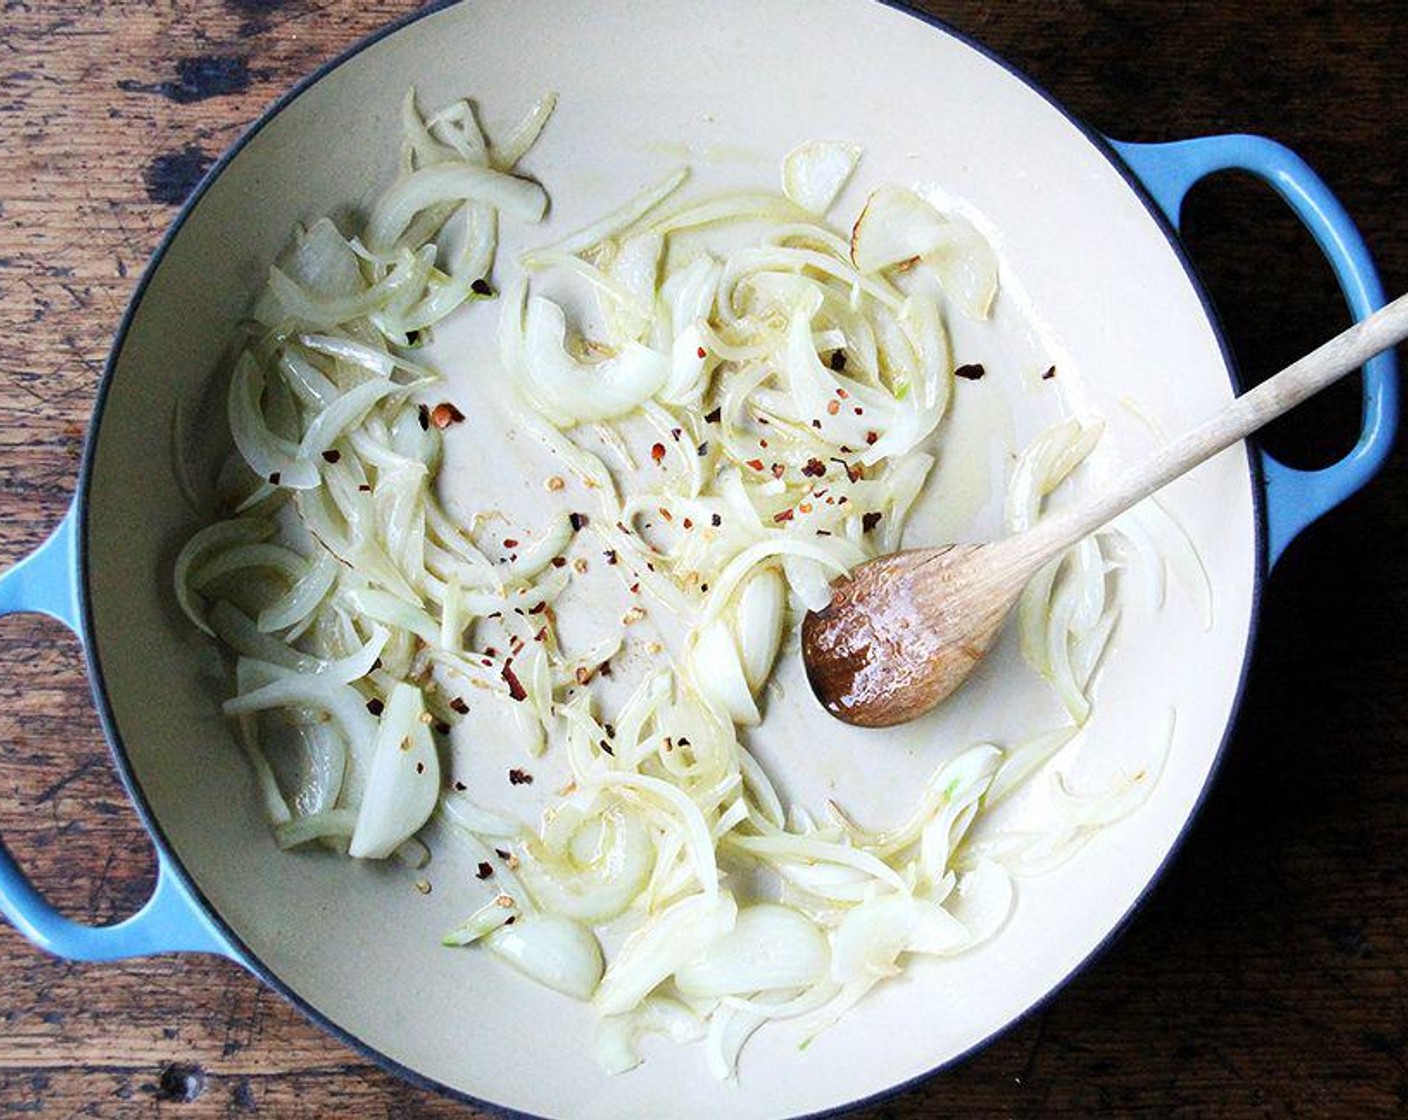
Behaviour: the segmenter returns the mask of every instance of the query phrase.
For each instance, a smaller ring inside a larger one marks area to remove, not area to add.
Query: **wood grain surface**
[[[1111,951],[1041,1010],[959,1067],[862,1114],[867,1120],[1066,1115],[1230,1117],[1404,1115],[1408,1108],[1408,661],[1402,636],[1408,623],[1408,490],[1401,451],[1380,479],[1294,546],[1271,581],[1246,704],[1221,777],[1172,867]],[[65,510],[109,340],[148,255],[199,175],[273,99],[299,78],[415,4],[386,0],[6,1],[0,4],[0,567],[32,550]],[[1289,143],[1323,173],[1361,225],[1392,292],[1408,289],[1408,139],[1400,109],[1408,86],[1401,2],[963,3],[922,4],[1028,72],[1092,126],[1124,138],[1154,140],[1233,130],[1263,132]],[[50,1117],[473,1117],[473,1110],[405,1085],[331,1039],[233,965],[194,956],[89,967],[46,958],[0,922],[0,1112]],[[100,923],[134,911],[151,886],[151,849],[110,768],[73,639],[49,621],[17,616],[0,622],[0,836],[66,913]],[[1313,346],[1348,321],[1325,263],[1267,189],[1230,175],[1194,191],[1186,236],[1249,377],[1266,374]],[[1299,463],[1328,463],[1352,439],[1358,403],[1350,386],[1281,423],[1267,440]]]

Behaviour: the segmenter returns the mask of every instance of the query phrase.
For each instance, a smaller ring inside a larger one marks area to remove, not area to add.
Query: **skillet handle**
[[[112,926],[96,927],[73,921],[58,913],[26,877],[0,839],[0,911],[16,929],[36,945],[56,955],[72,960],[99,961],[174,951],[201,951],[239,958],[196,901],[190,889],[163,854],[158,855],[158,875],[152,896],[136,914]],[[44,613],[62,621],[83,641],[78,577],[76,512],[72,507],[55,531],[36,551],[0,575],[0,615],[22,612]]]
[[[1185,195],[1196,182],[1216,172],[1234,169],[1247,171],[1267,183],[1284,199],[1315,238],[1335,272],[1354,318],[1361,319],[1384,304],[1382,285],[1363,238],[1340,202],[1314,171],[1296,153],[1273,141],[1254,135],[1223,135],[1162,144],[1110,143],[1177,230]],[[1308,525],[1356,492],[1377,473],[1391,449],[1398,418],[1397,360],[1392,349],[1368,361],[1363,368],[1363,402],[1360,437],[1351,452],[1329,467],[1309,471],[1290,468],[1264,451],[1259,451],[1266,489],[1268,565],[1274,565],[1292,539]]]

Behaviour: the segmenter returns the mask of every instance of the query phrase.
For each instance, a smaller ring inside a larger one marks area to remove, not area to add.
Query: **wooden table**
[[[1220,780],[1174,865],[1111,952],[1049,1004],[960,1067],[864,1114],[872,1120],[1057,1114],[1359,1117],[1408,1111],[1408,665],[1401,636],[1408,624],[1408,490],[1401,452],[1380,479],[1291,549],[1272,581],[1243,715]],[[8,0],[0,18],[0,566],[32,549],[65,510],[109,339],[148,255],[198,175],[272,99],[299,77],[415,4],[375,0],[177,2]],[[1408,289],[1408,132],[1401,123],[1408,76],[1399,3],[1111,2],[1010,4],[927,1],[930,8],[1027,71],[1093,126],[1125,138],[1154,140],[1236,129],[1268,133],[1298,149],[1336,189],[1376,252],[1390,291]],[[69,1116],[468,1117],[470,1110],[402,1084],[322,1033],[233,965],[200,957],[81,967],[45,957],[0,923],[0,1113]],[[25,617],[0,622],[0,834],[66,913],[106,921],[134,910],[151,885],[150,848],[110,769],[73,640],[54,623]],[[1196,190],[1189,207],[1187,236],[1247,372],[1263,375],[1312,346],[1347,319],[1325,264],[1268,190],[1231,176]],[[1348,388],[1280,425],[1270,442],[1302,462],[1328,462],[1354,429],[1356,401]]]

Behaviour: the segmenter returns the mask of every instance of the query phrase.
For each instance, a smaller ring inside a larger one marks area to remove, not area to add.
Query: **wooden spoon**
[[[811,688],[830,713],[847,723],[868,727],[892,726],[912,719],[933,708],[958,688],[990,647],[1026,583],[1045,564],[1158,489],[1258,429],[1408,335],[1408,296],[1402,296],[1240,397],[1215,416],[1162,449],[1110,489],[1015,536],[984,544],[958,544],[902,551],[870,560],[833,584],[833,600],[824,610],[808,613],[802,624],[802,653]]]

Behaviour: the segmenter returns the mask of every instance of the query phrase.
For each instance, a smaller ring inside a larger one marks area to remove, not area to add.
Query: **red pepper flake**
[[[520,768],[514,768],[509,770],[508,775],[510,783],[515,786],[520,785],[532,784],[534,779],[532,775]]]
[[[838,387],[836,390],[836,395],[842,400],[849,399],[849,393],[843,388]]]
[[[663,519],[667,522],[673,522],[673,517],[669,510],[664,507],[658,507],[658,512]]]
[[[279,486],[281,481],[281,473],[276,471],[268,474],[268,482],[272,485]]]
[[[842,350],[835,350],[830,356],[828,364],[830,369],[835,372],[841,372],[845,367],[847,362],[846,353]]]
[[[1044,380],[1054,379],[1056,375],[1056,365],[1052,365],[1040,376]]]
[[[882,519],[882,513],[877,511],[867,512],[862,514],[862,529],[864,533],[869,533],[873,531]]]
[[[977,380],[982,378],[986,372],[984,366],[980,363],[972,363],[957,367],[954,371],[954,376],[969,380]]]
[[[509,687],[511,699],[521,702],[527,699],[527,693],[518,677],[511,668],[513,658],[509,658],[504,664],[501,675]]]
[[[781,511],[774,515],[773,520],[777,523],[782,523],[791,521],[794,517],[794,510],[790,508]]]
[[[640,586],[638,582],[634,582],[629,588],[630,593],[634,594],[638,594]]]
[[[775,479],[781,479],[785,472],[785,465],[778,463],[774,463],[771,467],[771,473]]]
[[[610,677],[614,674],[609,660],[602,662],[597,668],[597,674],[603,677]]]
[[[799,512],[805,515],[811,513],[814,507],[808,502],[801,502],[797,508]]]
[[[589,522],[589,517],[585,513],[574,512],[569,515],[569,522],[574,532],[583,529]]]
[[[855,406],[853,409],[854,414],[858,416],[863,415],[863,408],[860,406]]]
[[[707,350],[701,346],[697,348],[697,355],[699,359],[705,359],[707,356]]]
[[[488,879],[494,874],[494,870],[491,864],[486,861],[482,861],[478,865],[476,873],[476,878],[482,881]]]
[[[693,521],[687,517],[682,520],[682,525],[685,530],[689,530],[693,528]]]
[[[424,430],[428,431],[430,424],[430,413],[429,409],[426,405],[422,404],[418,408],[418,420],[420,427]]]
[[[369,484],[359,484],[358,489],[359,492],[370,493],[372,490],[372,486]]]
[[[574,678],[578,686],[584,686],[590,683],[594,672],[589,668],[584,666],[580,666],[575,669]]]
[[[366,701],[366,709],[374,716],[379,716],[383,713],[385,705],[381,699],[375,697]]]
[[[830,400],[827,404],[826,409],[827,413],[832,416],[836,416],[840,410],[840,403],[836,400]]]
[[[845,495],[841,495],[837,500],[837,504],[840,505],[846,504],[849,502],[849,498]]]
[[[455,697],[450,701],[449,706],[451,710],[458,714],[463,715],[468,714],[469,707],[466,701],[460,697]]]
[[[853,466],[842,459],[833,456],[830,460],[840,464],[846,472],[850,482],[854,483],[863,478],[864,478],[864,467],[858,464]]]
[[[874,445],[879,439],[878,433],[874,431],[867,431],[866,438],[867,445]]]
[[[697,453],[699,457],[706,457],[709,452],[709,441],[704,441],[699,444],[697,448]]]
[[[463,422],[465,418],[464,414],[454,405],[448,401],[436,405],[431,413],[431,421],[437,429],[443,430],[454,424]]]
[[[558,556],[552,558],[551,563],[553,567],[558,568],[565,567],[568,562],[565,557]]]
[[[616,565],[618,562],[618,553],[614,550],[605,550],[604,556],[608,565]]]
[[[819,458],[813,457],[806,462],[801,469],[802,474],[807,477],[821,477],[825,475],[826,471],[825,465]]]
[[[511,860],[512,856],[510,852],[503,849],[495,848],[494,850],[497,857],[505,861]]]
[[[322,452],[322,458],[330,464],[335,464],[340,460],[341,456],[340,452],[336,449],[329,449]]]
[[[533,636],[533,641],[541,643],[547,639],[548,633],[548,629],[545,625],[537,631]]]
[[[677,442],[680,440],[682,433],[682,429],[678,428],[671,428],[670,434],[672,439]]]
[[[519,547],[519,540],[512,538],[505,538],[502,543],[504,548],[509,549],[513,549]]]
[[[755,459],[757,458],[746,461],[746,465],[757,471],[762,471],[764,468],[764,464],[761,459]]]
[[[768,443],[766,439],[760,439],[759,444],[760,448],[765,449],[768,447]]]
[[[812,427],[818,430],[822,429],[822,422],[818,419],[813,418],[811,422]]]
[[[651,457],[657,464],[662,462],[666,454],[666,449],[662,443],[656,441],[651,448]]]
[[[547,603],[544,601],[540,601],[528,610],[528,615],[534,615],[542,613],[547,609]]]
[[[704,415],[704,420],[708,423],[718,423],[721,418],[721,406],[717,406]]]
[[[471,291],[477,295],[487,298],[491,297],[495,294],[493,289],[486,279],[481,277],[473,281],[471,285]]]

